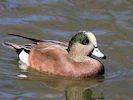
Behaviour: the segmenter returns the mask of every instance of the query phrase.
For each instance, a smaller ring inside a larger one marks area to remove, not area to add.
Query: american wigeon
[[[84,31],[81,31],[72,37],[68,44],[62,42],[50,40],[39,40],[23,36],[19,35],[11,34],[8,35],[16,36],[28,39],[33,41],[33,44],[18,45],[16,44],[7,42],[3,43],[3,45],[8,47],[14,49],[18,55],[19,59],[29,67],[26,68],[30,67],[40,72],[45,73],[62,76],[67,77],[82,77],[80,78],[87,77],[96,76],[102,74],[104,74],[104,67],[102,63],[98,60],[93,57],[92,56],[92,55],[97,57],[105,59],[106,58],[104,54],[98,49],[97,42],[96,38],[93,33]]]

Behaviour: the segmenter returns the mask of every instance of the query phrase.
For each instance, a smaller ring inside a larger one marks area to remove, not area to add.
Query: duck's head
[[[69,43],[67,51],[72,55],[79,56],[88,56],[86,55],[93,56],[91,55],[98,57],[98,58],[102,58],[104,59],[107,57],[98,49],[97,42],[95,35],[91,32],[82,31],[80,32],[79,32],[71,38],[70,42]]]

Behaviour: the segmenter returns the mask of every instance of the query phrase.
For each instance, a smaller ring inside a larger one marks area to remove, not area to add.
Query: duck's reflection
[[[98,78],[100,77],[93,79],[95,78],[91,79],[69,79],[59,78],[58,76],[58,78],[54,76],[41,74],[34,71],[30,69],[30,71],[28,73],[28,79],[31,80],[38,80],[44,85],[50,87],[48,88],[52,88],[55,89],[59,91],[63,91],[65,96],[66,96],[66,100],[103,100],[104,98],[103,96],[96,98],[92,97],[93,92],[92,92],[91,88],[94,87],[95,87],[101,82],[105,79],[102,77]]]
[[[73,87],[69,88],[66,92],[66,100],[104,100],[104,97],[103,96],[95,98],[94,96],[93,98],[93,93],[91,89],[90,88],[86,89],[82,87]]]

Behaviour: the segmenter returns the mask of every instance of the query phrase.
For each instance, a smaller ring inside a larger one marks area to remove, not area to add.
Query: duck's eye
[[[84,39],[82,42],[83,45],[88,45],[89,44],[89,40],[88,39]]]

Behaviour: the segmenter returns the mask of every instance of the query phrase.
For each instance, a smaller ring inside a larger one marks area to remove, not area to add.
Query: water
[[[18,66],[18,60],[16,54],[10,50],[0,45],[0,100],[64,100],[102,100],[132,100],[133,96],[133,77],[133,71],[132,67],[133,63],[132,61],[133,57],[133,9],[133,0],[69,0],[0,0],[0,42],[8,41],[15,42],[22,44],[30,41],[14,37],[9,36],[6,34],[12,33],[19,34],[40,39],[52,39],[66,42],[78,31],[84,30],[88,30],[94,32],[97,38],[99,47],[107,56],[107,60],[101,61],[104,63],[106,72],[104,79],[96,79],[78,80],[70,79],[56,78],[51,76],[47,76],[39,75],[38,73],[30,71],[27,79],[21,79],[17,77],[20,73]]]

